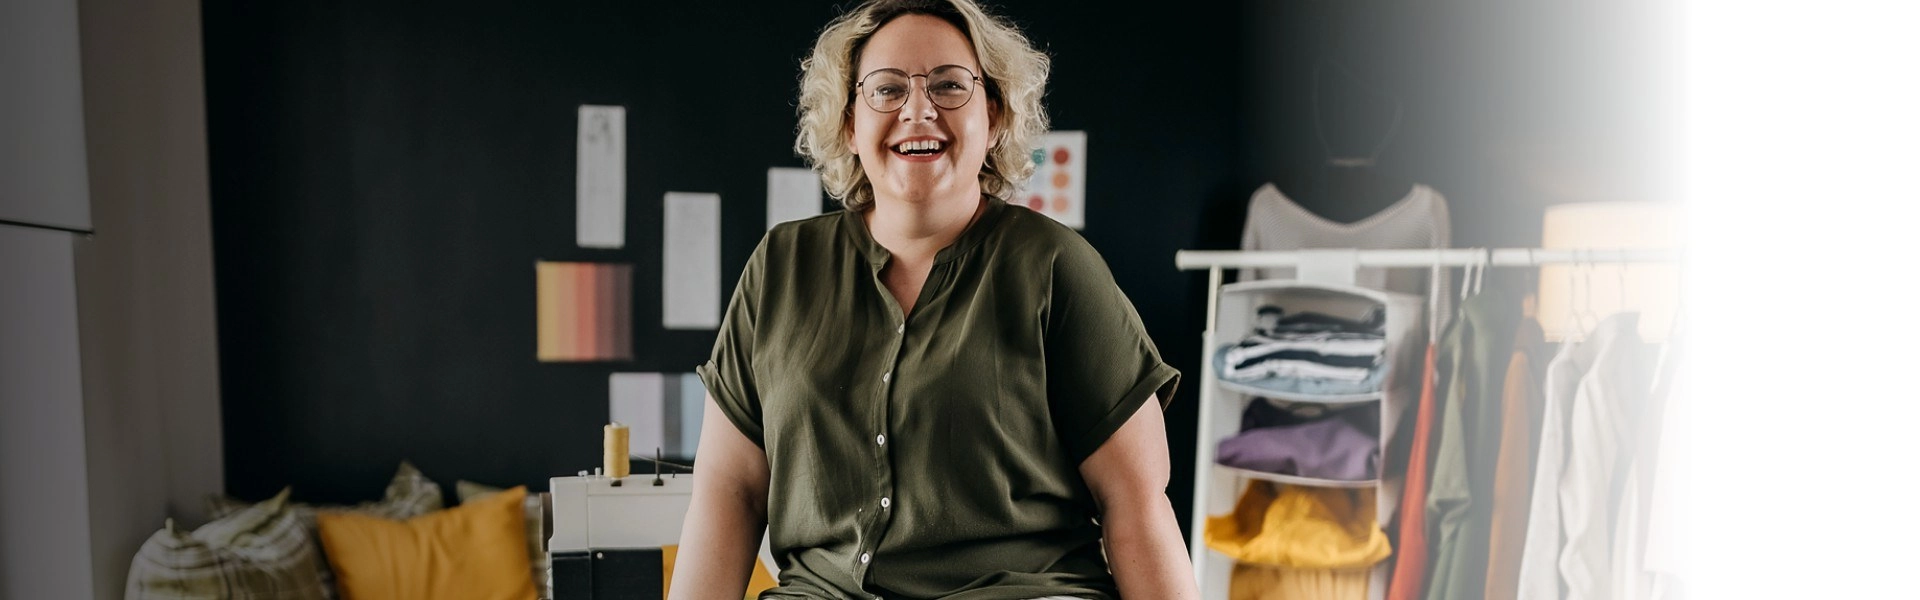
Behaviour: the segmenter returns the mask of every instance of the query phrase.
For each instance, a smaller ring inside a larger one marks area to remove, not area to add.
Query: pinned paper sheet
[[[610,376],[610,419],[630,427],[630,450],[636,455],[651,458],[657,447],[667,457],[682,458],[692,457],[697,449],[704,405],[705,391],[696,373],[615,373]]]
[[[625,202],[625,107],[581,105],[578,112],[577,166],[576,185],[577,206],[576,237],[578,246],[593,248],[620,248],[624,246]]]
[[[717,329],[720,322],[720,196],[709,193],[666,192],[663,222],[663,282],[662,326],[666,329]]]
[[[1043,135],[1038,146],[1033,150],[1032,159],[1036,165],[1034,173],[1020,192],[1008,201],[1023,205],[1076,229],[1084,228],[1087,134],[1083,131],[1051,131]]]
[[[774,167],[768,169],[767,200],[767,228],[771,230],[778,223],[821,215],[823,193],[819,175],[810,169]]]
[[[537,359],[544,362],[629,360],[633,357],[631,296],[632,284],[632,265],[613,264],[536,261]]]
[[[683,450],[683,456],[692,457],[697,450],[703,425],[706,393],[703,383],[696,373],[681,374],[679,426],[677,441]]]

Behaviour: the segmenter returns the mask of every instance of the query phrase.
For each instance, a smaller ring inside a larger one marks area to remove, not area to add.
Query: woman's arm
[[[670,588],[670,600],[743,598],[766,525],[769,472],[765,452],[739,431],[708,395],[698,447],[692,504],[685,518]]]
[[[1170,502],[1165,492],[1170,476],[1170,463],[1165,426],[1157,398],[1150,398],[1120,429],[1081,464],[1080,469],[1098,504],[1108,558],[1122,598],[1193,600],[1198,598],[1196,579]]]

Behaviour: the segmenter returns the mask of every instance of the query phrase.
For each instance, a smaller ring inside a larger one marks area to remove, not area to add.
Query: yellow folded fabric
[[[1364,600],[1367,596],[1369,581],[1369,569],[1350,569],[1338,570],[1326,569],[1304,570],[1253,564],[1236,564],[1233,570],[1229,590],[1229,600]]]
[[[1208,547],[1242,562],[1304,570],[1316,569],[1365,570],[1391,555],[1389,541],[1376,523],[1374,491],[1366,490],[1302,487],[1254,480],[1238,501],[1232,514],[1208,517],[1205,536]]]

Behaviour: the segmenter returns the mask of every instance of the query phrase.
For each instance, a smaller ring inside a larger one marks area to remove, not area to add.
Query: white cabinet
[[[0,222],[77,231],[91,230],[86,134],[83,119],[80,20],[76,0],[11,0],[0,3]]]
[[[75,283],[74,236],[69,233],[0,224],[0,533],[0,598],[94,598],[89,512],[89,493],[82,396],[78,306]]]
[[[1209,549],[1205,540],[1206,517],[1227,514],[1247,486],[1257,479],[1291,485],[1364,489],[1376,495],[1377,519],[1383,525],[1397,509],[1399,487],[1396,474],[1386,472],[1386,445],[1402,415],[1416,404],[1426,336],[1423,298],[1340,284],[1309,283],[1293,280],[1266,280],[1220,285],[1212,295],[1216,303],[1205,335],[1196,454],[1191,551],[1203,600],[1226,599],[1234,559]],[[1361,321],[1370,310],[1384,310],[1383,332],[1387,342],[1384,376],[1368,391],[1340,390],[1335,394],[1285,392],[1222,379],[1218,354],[1221,348],[1238,342],[1253,330],[1261,306],[1277,306],[1287,314],[1312,312]],[[1271,402],[1300,411],[1367,411],[1377,416],[1376,442],[1379,450],[1378,479],[1334,480],[1253,471],[1219,465],[1216,460],[1219,443],[1239,433],[1243,413],[1252,402]],[[1383,586],[1385,568],[1378,568],[1373,587],[1376,597]]]

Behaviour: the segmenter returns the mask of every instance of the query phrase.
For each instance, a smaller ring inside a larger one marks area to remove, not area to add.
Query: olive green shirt
[[[841,211],[774,227],[751,256],[731,300],[710,360],[697,371],[723,413],[767,454],[771,474],[767,520],[781,584],[761,598],[880,598],[1027,599],[1057,595],[1106,600],[1118,596],[1101,551],[1094,499],[1077,468],[1152,395],[1170,401],[1180,373],[1165,364],[1099,254],[1075,232],[1040,214],[988,197],[986,210],[953,244],[938,253],[911,315],[904,315],[879,276],[890,257],[856,213]]]

